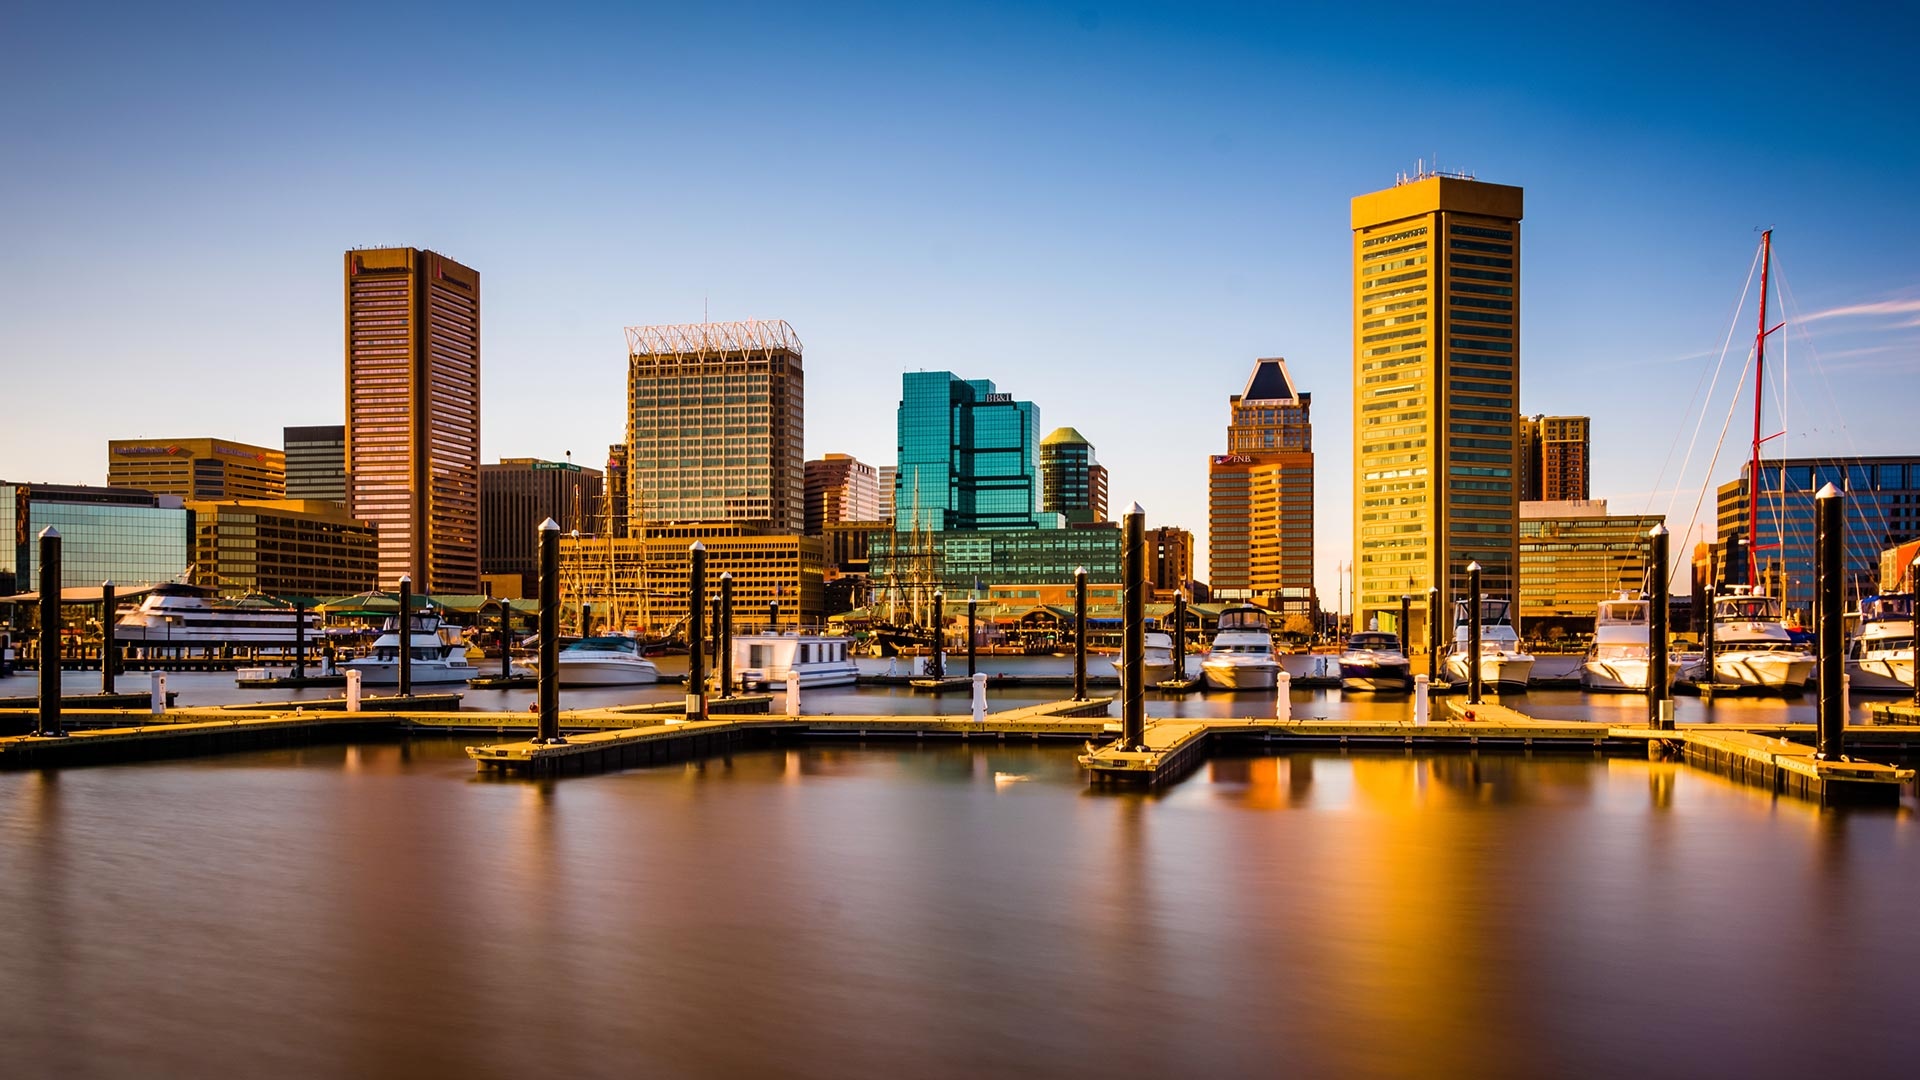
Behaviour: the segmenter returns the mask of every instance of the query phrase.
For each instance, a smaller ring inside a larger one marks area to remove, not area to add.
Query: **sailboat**
[[[1771,229],[1762,232],[1759,314],[1755,342],[1754,418],[1748,473],[1748,517],[1744,548],[1746,584],[1730,586],[1727,594],[1716,594],[1714,582],[1709,582],[1709,618],[1713,621],[1710,653],[1684,671],[1682,677],[1693,683],[1708,683],[1791,694],[1801,693],[1815,670],[1815,657],[1797,645],[1782,623],[1782,603],[1759,586],[1760,454],[1761,444],[1778,435],[1762,435],[1766,337],[1779,327],[1767,328],[1767,315],[1771,254]]]

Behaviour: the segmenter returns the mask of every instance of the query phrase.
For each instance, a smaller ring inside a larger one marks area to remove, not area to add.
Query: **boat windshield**
[[[1268,646],[1257,644],[1247,644],[1239,645],[1227,644],[1216,646],[1211,652],[1219,654],[1267,655],[1271,652]]]
[[[1903,619],[1911,617],[1913,610],[1913,596],[1909,594],[1897,594],[1870,597],[1863,601],[1861,613],[1864,619],[1869,621],[1896,618]]]
[[[631,653],[635,651],[635,641],[630,638],[611,636],[583,638],[570,645],[563,652],[614,652]]]
[[[1649,618],[1650,603],[1643,601],[1616,601],[1601,603],[1598,624],[1615,625],[1647,625]]]
[[[1364,632],[1353,635],[1348,642],[1348,649],[1355,651],[1398,651],[1400,647],[1399,639],[1395,635],[1384,633]]]
[[[1627,659],[1645,659],[1648,654],[1648,646],[1628,644],[1607,644],[1594,646],[1593,654],[1596,659],[1618,660]]]
[[[1267,631],[1269,624],[1264,613],[1256,609],[1245,608],[1228,610],[1221,613],[1218,625],[1219,631],[1238,631],[1242,630],[1259,631]]]
[[[1716,618],[1720,620],[1755,621],[1779,621],[1781,611],[1780,602],[1775,598],[1764,596],[1748,596],[1718,599],[1715,603]]]
[[[1509,601],[1483,598],[1480,603],[1480,619],[1483,626],[1492,625],[1510,625],[1509,608]],[[1456,601],[1456,624],[1467,625],[1470,619],[1470,612],[1467,601]]]

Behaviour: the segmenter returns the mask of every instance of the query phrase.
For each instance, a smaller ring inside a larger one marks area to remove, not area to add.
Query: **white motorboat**
[[[303,611],[284,601],[256,596],[237,599],[221,599],[209,589],[173,581],[149,590],[136,607],[120,615],[115,622],[115,640],[144,647],[203,648],[230,646],[291,650],[296,646],[297,627],[304,620],[306,639],[310,648],[318,646],[320,614],[310,609]]]
[[[556,666],[558,683],[562,688],[574,688],[643,685],[657,683],[659,678],[657,666],[645,657],[638,639],[624,633],[581,638],[558,650]]]
[[[1279,665],[1273,657],[1271,633],[1265,611],[1251,606],[1234,606],[1221,611],[1217,632],[1201,666],[1206,683],[1219,689],[1235,690],[1272,689],[1276,688]]]
[[[1914,597],[1910,593],[1869,597],[1862,602],[1859,623],[1847,646],[1846,669],[1852,689],[1865,691],[1910,692],[1914,686]]]
[[[1650,623],[1651,601],[1622,592],[1619,597],[1600,602],[1597,608],[1594,638],[1582,665],[1581,680],[1583,688],[1592,691],[1645,692],[1648,686],[1648,674],[1651,662]],[[1677,669],[1670,656],[1667,680],[1670,684]]]
[[[469,664],[465,645],[453,627],[446,626],[433,611],[413,613],[410,630],[410,680],[413,685],[464,683],[478,672]],[[397,615],[387,619],[369,655],[339,664],[341,671],[360,671],[362,684],[370,686],[398,686],[400,679],[400,623]]]
[[[1174,670],[1173,643],[1170,635],[1160,631],[1147,631],[1144,635],[1143,664],[1147,685],[1152,686],[1171,677]],[[1124,688],[1125,682],[1125,670],[1123,660],[1117,657],[1112,664]]]
[[[732,641],[733,676],[742,689],[763,687],[784,689],[790,680],[797,679],[802,688],[854,684],[859,673],[852,657],[852,640],[841,636],[799,632],[736,635]]]
[[[1480,599],[1480,654],[1477,658],[1481,684],[1499,691],[1525,691],[1535,660],[1521,649],[1518,634],[1511,618],[1510,601],[1487,598],[1483,595]],[[1444,670],[1450,682],[1465,684],[1471,679],[1467,656],[1470,646],[1470,611],[1465,600],[1455,602],[1454,640],[1445,658]]]
[[[1409,658],[1405,655],[1398,635],[1370,630],[1351,635],[1344,650],[1337,658],[1343,692],[1403,692],[1411,688],[1412,680]]]
[[[1732,585],[1727,595],[1717,595],[1712,602],[1714,642],[1711,672],[1706,657],[1689,667],[1682,677],[1693,683],[1707,682],[1788,694],[1802,693],[1815,672],[1816,657],[1793,641],[1781,620],[1781,601],[1749,586]]]

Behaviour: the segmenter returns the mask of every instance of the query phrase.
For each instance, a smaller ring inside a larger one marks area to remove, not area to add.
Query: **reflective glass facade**
[[[61,534],[63,586],[96,586],[109,579],[124,587],[172,581],[193,562],[191,517],[185,508],[157,506],[151,494],[114,489],[0,484],[0,535],[12,542],[0,547],[0,596],[37,589],[38,535],[50,525]]]
[[[1521,503],[1519,616],[1523,622],[1552,618],[1592,621],[1599,602],[1623,591],[1645,589],[1649,531],[1664,523],[1664,515],[1609,515],[1606,501],[1563,500]]]
[[[1042,510],[1061,514],[1069,525],[1079,525],[1108,520],[1108,471],[1098,463],[1094,448],[1075,428],[1059,428],[1041,442]]]
[[[1092,582],[1122,581],[1122,531],[1117,524],[1096,527],[1010,530],[949,530],[916,534],[896,531],[874,534],[869,550],[872,579],[878,592],[899,602],[924,603],[936,588],[951,596],[964,595],[978,586],[1072,583],[1075,569],[1084,565]]]
[[[1039,409],[1032,403],[1014,400],[1011,394],[997,392],[990,380],[963,380],[945,371],[905,373],[898,413],[898,468],[894,487],[895,528],[904,531],[929,531],[1056,528],[1062,524],[1060,516],[1041,512]]]
[[[1920,457],[1898,456],[1813,459],[1763,459],[1757,545],[1753,555],[1763,584],[1791,610],[1807,614],[1814,601],[1815,493],[1828,482],[1845,493],[1849,605],[1877,589],[1881,551],[1920,536]],[[1742,465],[1742,477],[1718,488],[1718,538],[1747,534],[1746,475],[1751,465]]]

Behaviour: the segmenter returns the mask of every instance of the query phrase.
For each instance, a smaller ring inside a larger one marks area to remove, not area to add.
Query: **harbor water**
[[[460,748],[471,738],[414,738],[0,776],[0,1036],[9,1075],[26,1076],[1148,1076],[1824,1075],[1911,1068],[1920,947],[1909,916],[1920,890],[1920,841],[1911,791],[1892,810],[1828,811],[1670,763],[1583,755],[1310,752],[1215,759],[1161,793],[1094,791],[1066,746],[808,742],[667,766],[540,782],[482,780]],[[851,688],[808,693],[810,711],[964,710],[966,698]],[[1809,699],[1682,699],[1682,720],[1812,719]],[[1558,691],[1527,696],[1538,715],[1644,711],[1643,701]],[[1273,703],[1254,694],[1150,700],[1153,712],[1253,713]],[[1295,714],[1361,715],[1407,703],[1301,691]],[[169,679],[187,704],[260,697],[209,673]],[[530,692],[474,692],[466,703],[524,709]],[[1036,688],[994,698],[996,707],[1062,696]],[[571,693],[668,699],[681,688]],[[74,689],[93,689],[98,674],[68,673]]]

